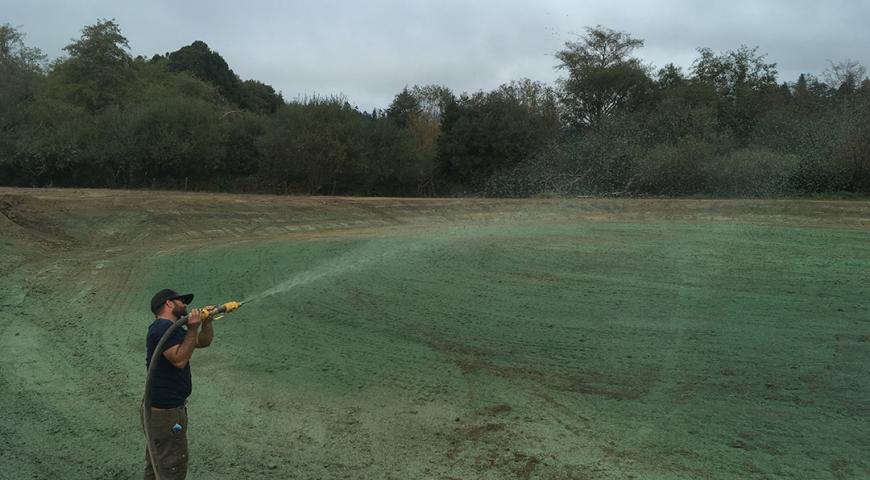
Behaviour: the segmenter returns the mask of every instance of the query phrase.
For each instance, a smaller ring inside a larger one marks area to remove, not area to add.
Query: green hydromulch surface
[[[152,277],[145,290],[154,290],[163,282],[183,284],[211,299],[250,297],[281,283],[293,287],[249,304],[221,324],[215,348],[195,360],[198,389],[191,402],[203,429],[196,442],[215,452],[210,461],[194,462],[200,471],[235,472],[249,459],[267,466],[258,475],[382,477],[659,478],[859,478],[870,473],[865,455],[870,431],[870,336],[867,304],[870,245],[864,232],[734,225],[643,224],[452,227],[414,235],[356,241],[306,240],[222,248],[157,258],[152,271],[173,273]]]
[[[245,298],[254,300],[217,323],[215,345],[193,355],[194,392],[190,399],[191,478],[679,479],[870,478],[870,307],[870,237],[865,230],[716,223],[655,222],[646,217],[644,223],[567,223],[515,224],[495,221],[378,233],[210,243],[198,248],[150,252],[111,274],[112,284],[95,291],[88,287],[113,267],[112,261],[50,283],[54,270],[74,270],[64,260],[27,267],[11,247],[0,249],[3,277],[0,376],[0,478],[137,478],[145,452],[136,412],[144,379],[144,334],[150,321],[146,305],[152,293],[163,286],[193,291],[198,305]]]

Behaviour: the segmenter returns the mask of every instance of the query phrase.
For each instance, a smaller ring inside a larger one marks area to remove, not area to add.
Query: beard
[[[173,315],[177,317],[177,318],[181,318],[182,316],[187,315],[187,311],[186,306],[175,306],[172,311]]]

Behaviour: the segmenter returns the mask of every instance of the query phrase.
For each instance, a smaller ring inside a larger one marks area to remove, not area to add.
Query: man
[[[165,343],[163,354],[158,358],[152,380],[151,397],[152,401],[150,421],[146,427],[155,450],[149,454],[146,446],[146,462],[144,476],[145,480],[156,478],[151,460],[151,454],[159,469],[159,480],[185,479],[188,465],[186,400],[192,389],[191,372],[189,362],[195,348],[206,347],[211,344],[213,337],[212,316],[203,320],[201,309],[194,309],[188,314],[187,307],[193,298],[193,294],[182,295],[170,289],[165,289],[156,293],[151,300],[151,310],[155,315],[155,319],[148,329],[146,367],[149,365],[158,342],[167,330],[184,315],[189,315],[186,327],[177,328]]]

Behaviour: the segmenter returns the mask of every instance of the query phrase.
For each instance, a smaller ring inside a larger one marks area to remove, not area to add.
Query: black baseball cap
[[[169,289],[163,289],[158,292],[152,297],[151,304],[151,309],[152,313],[156,314],[167,300],[179,299],[186,304],[190,304],[194,296],[193,294],[180,294],[173,290]]]

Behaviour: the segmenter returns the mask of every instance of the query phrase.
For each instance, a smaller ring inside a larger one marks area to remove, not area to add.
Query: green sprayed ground
[[[164,286],[193,291],[202,302],[255,298],[216,326],[215,344],[193,356],[194,393],[190,399],[191,478],[419,478],[622,479],[865,478],[870,476],[870,281],[870,205],[866,202],[655,201],[637,200],[422,201],[218,196],[119,192],[6,190],[0,192],[8,227],[1,236],[0,399],[6,413],[0,421],[0,478],[131,478],[138,474],[145,451],[135,412],[144,380],[144,340],[150,294]]]

